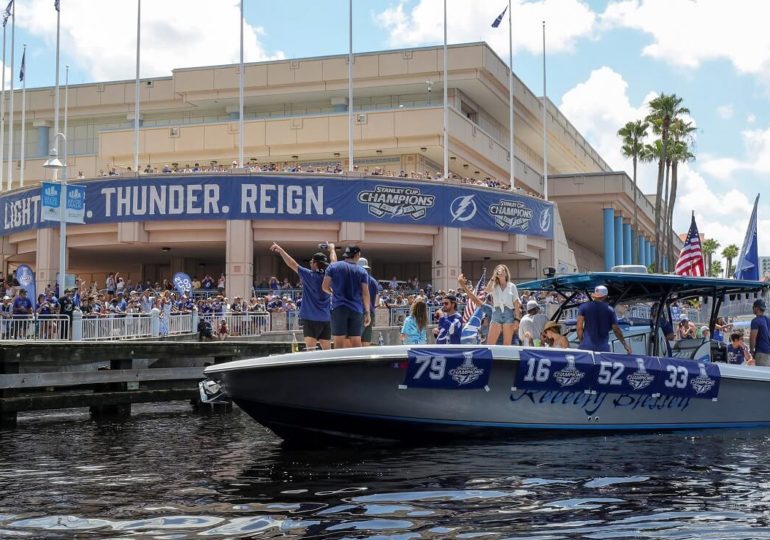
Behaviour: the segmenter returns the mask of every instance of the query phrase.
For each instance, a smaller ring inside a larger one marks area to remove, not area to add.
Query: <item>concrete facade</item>
[[[629,259],[622,241],[653,241],[647,198],[640,197],[640,231],[623,230],[633,215],[633,194],[626,176],[615,173],[551,102],[547,104],[549,191],[557,205],[555,239],[446,227],[345,222],[229,221],[167,221],[71,226],[68,230],[68,271],[103,285],[105,273],[117,270],[130,279],[158,281],[181,269],[192,275],[227,273],[229,297],[247,295],[254,277],[291,274],[266,251],[272,241],[281,242],[291,252],[310,256],[319,242],[360,243],[378,277],[429,280],[438,288],[455,288],[457,274],[479,275],[482,267],[504,261],[518,280],[540,277],[545,267],[566,271],[604,269],[604,247],[600,241],[602,206],[609,203],[620,220],[620,261]],[[452,46],[449,50],[449,141],[442,140],[442,49],[437,47],[357,54],[354,61],[354,145],[358,174],[406,172],[435,177],[448,141],[451,173],[470,182],[496,179],[507,185],[510,163],[508,152],[508,67],[485,43]],[[336,163],[347,169],[347,55],[246,64],[245,70],[244,151],[246,163],[320,167]],[[239,153],[238,93],[239,65],[177,69],[168,77],[141,80],[140,172],[147,168],[191,169],[197,166],[231,169]],[[133,175],[134,80],[69,86],[68,149],[68,178],[101,176],[111,170],[123,176]],[[515,187],[520,194],[538,197],[543,193],[542,160],[542,101],[514,76],[516,144]],[[46,178],[44,149],[52,145],[53,95],[52,88],[27,89],[25,174],[28,187]],[[52,282],[58,269],[58,232],[54,228],[11,234],[2,239],[6,271],[23,262],[34,266],[40,286]],[[17,109],[14,160],[19,160],[20,115]],[[18,167],[14,169],[13,188],[18,188]]]

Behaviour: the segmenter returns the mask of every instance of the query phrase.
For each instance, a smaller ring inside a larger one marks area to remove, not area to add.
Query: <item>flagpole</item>
[[[515,150],[514,127],[514,90],[512,56],[512,29],[511,0],[509,0],[508,5],[509,39],[509,145],[510,169],[509,184],[512,191],[515,189]]]
[[[25,160],[26,128],[26,65],[26,44],[24,44],[21,68],[21,74],[20,78],[22,83],[22,106],[21,129],[21,149],[20,162],[21,160],[19,182],[20,187],[24,187],[25,179]]]
[[[544,190],[543,194],[546,201],[548,200],[548,158],[547,153],[548,149],[547,142],[547,101],[546,78],[546,45],[545,28],[546,24],[543,20],[542,25],[543,55],[543,111],[542,115],[543,129],[543,170]]]
[[[139,175],[139,127],[140,105],[140,72],[141,28],[141,0],[137,0],[137,26],[136,49],[135,91],[134,118],[134,145],[133,168],[134,174]]]
[[[2,73],[2,86],[0,90],[0,190],[2,189],[3,183],[4,143],[5,121],[5,69],[3,68]],[[3,58],[3,67],[6,65],[6,29],[7,21],[13,1],[11,0],[3,15],[3,50],[2,54]]]
[[[9,123],[8,130],[8,148],[7,189],[9,192],[12,188],[13,172],[13,140],[14,118],[14,79],[13,75],[14,71],[15,37],[15,2],[14,4],[11,16],[11,21],[12,25],[11,36],[10,69],[11,76],[10,81]]]
[[[349,172],[353,172],[354,168],[353,157],[354,150],[353,145],[353,85],[352,81],[353,73],[353,25],[352,14],[353,7],[352,0],[349,0],[349,43],[348,66],[348,150]]]
[[[66,137],[68,130],[68,81],[69,65],[65,65],[65,80],[64,103],[64,121],[63,132],[65,135],[65,142],[63,150],[64,161],[63,162],[62,177],[64,180],[68,179],[68,146],[66,143]]]
[[[449,176],[449,150],[448,127],[449,116],[448,101],[448,57],[447,34],[447,0],[444,0],[443,7],[444,27],[443,60],[444,64],[443,75],[444,82],[443,89],[443,141],[444,181],[448,180]]]
[[[244,168],[244,68],[244,0],[240,0],[240,54],[239,77],[239,167]]]
[[[66,176],[61,177],[60,194],[60,220],[59,243],[59,276],[58,283],[60,296],[64,294],[66,273],[66,239],[67,235],[66,206],[67,195]],[[59,119],[60,89],[59,81],[60,79],[60,4],[59,0],[55,0],[55,7],[57,14],[57,22],[55,64],[54,129],[54,145],[51,150],[52,157],[58,159]],[[54,168],[54,180],[58,180],[58,170]],[[64,137],[66,142],[66,134]]]

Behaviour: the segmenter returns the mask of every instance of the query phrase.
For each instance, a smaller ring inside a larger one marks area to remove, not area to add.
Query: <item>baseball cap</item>
[[[539,306],[536,300],[531,300],[527,302],[526,306],[526,310],[529,311],[536,309],[539,309]]]
[[[343,253],[343,257],[346,258],[351,258],[355,256],[357,254],[361,252],[360,248],[358,246],[352,245],[346,247]]]
[[[370,267],[367,259],[363,257],[362,257],[358,259],[357,265],[361,267],[368,270],[370,269]]]
[[[11,297],[7,295],[6,294],[3,298],[3,300],[11,300]]]
[[[607,296],[608,295],[608,291],[607,287],[602,285],[598,285],[597,287],[596,285],[594,292],[591,296],[594,298],[603,298]]]
[[[311,259],[317,263],[325,265],[328,265],[329,261],[328,262],[328,258],[324,253],[318,252],[313,255]]]
[[[764,300],[760,298],[760,299],[755,300],[753,303],[753,307],[755,307],[760,309],[764,311],[766,310],[766,304]]]
[[[680,317],[680,321],[687,321],[689,320],[687,315],[686,314],[682,314]]]

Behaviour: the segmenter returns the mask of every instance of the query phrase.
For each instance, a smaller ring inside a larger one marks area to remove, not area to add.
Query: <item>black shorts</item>
[[[306,320],[302,319],[303,337],[308,338],[312,338],[318,340],[331,340],[331,326],[330,321],[316,321]]]
[[[358,337],[361,336],[363,329],[363,314],[356,311],[345,306],[338,306],[331,311],[331,316],[332,336]]]

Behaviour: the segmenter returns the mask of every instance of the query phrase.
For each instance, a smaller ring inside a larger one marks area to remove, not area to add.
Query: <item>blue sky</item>
[[[770,255],[770,216],[767,211],[770,206],[770,35],[764,26],[770,17],[770,3],[765,0],[519,0],[513,1],[514,71],[537,94],[542,93],[541,20],[547,23],[548,96],[614,168],[631,171],[631,163],[621,157],[616,131],[624,122],[644,116],[646,100],[660,92],[681,95],[697,127],[696,160],[682,168],[675,226],[684,231],[694,210],[701,232],[722,242],[741,244],[754,197],[760,192],[760,254]],[[142,4],[142,76],[167,76],[176,67],[230,63],[238,60],[238,0],[145,0]],[[134,78],[137,0],[62,0],[61,79],[64,83],[64,65],[70,65],[70,84]],[[245,0],[246,61],[346,53],[347,49],[347,0]],[[354,0],[354,50],[360,52],[442,43],[442,0]],[[53,85],[56,17],[53,0],[16,0],[16,88],[22,43],[27,43],[27,87]],[[487,41],[504,60],[508,58],[507,21],[496,30],[489,26],[508,0],[448,0],[449,42]],[[646,192],[654,192],[655,170],[649,167],[640,170],[639,183]],[[10,27],[8,23],[7,65],[10,69]]]

